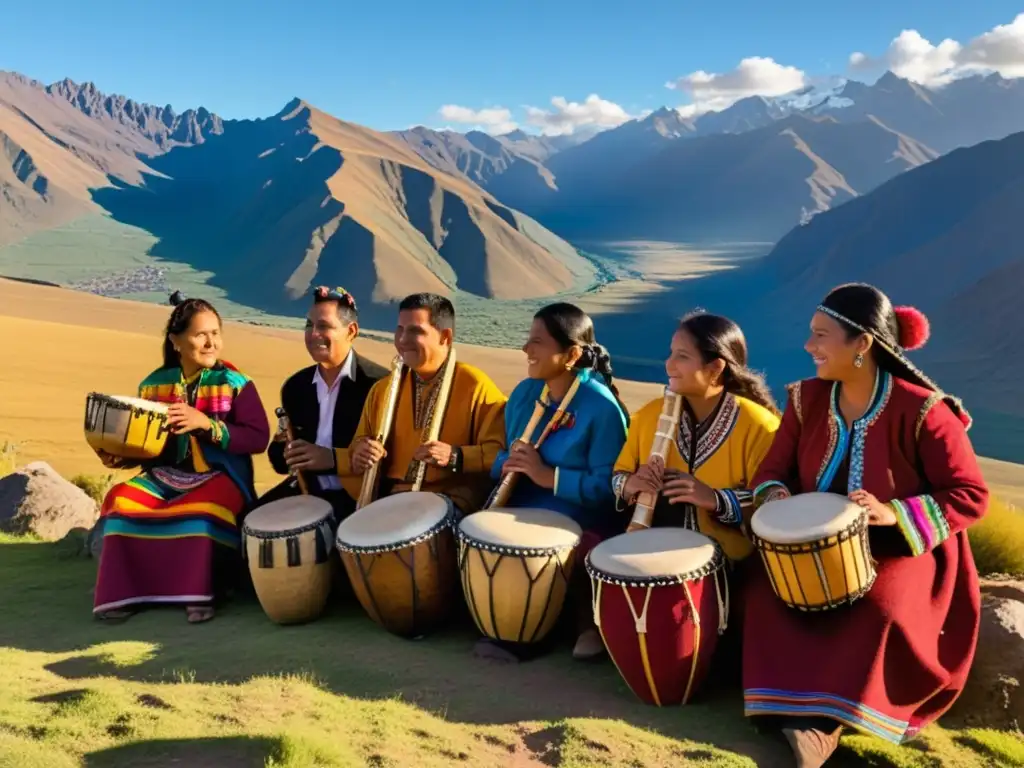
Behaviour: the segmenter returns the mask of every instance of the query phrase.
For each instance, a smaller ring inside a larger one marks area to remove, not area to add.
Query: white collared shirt
[[[348,378],[354,381],[355,377],[355,355],[352,349],[348,355],[332,385],[328,386],[321,374],[319,366],[316,367],[313,377],[313,382],[316,388],[319,407],[319,419],[316,437],[316,445],[334,450],[333,439],[334,415],[342,380]],[[323,490],[337,490],[342,488],[339,477],[333,475],[322,475],[317,478]]]

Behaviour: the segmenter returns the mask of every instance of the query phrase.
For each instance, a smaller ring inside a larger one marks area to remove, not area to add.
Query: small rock
[[[943,722],[958,722],[966,725],[1019,731],[1024,722],[1024,690],[1021,685],[1024,680],[1024,583],[1007,579],[982,581],[982,605],[979,638],[974,661],[964,690]]]
[[[99,510],[95,502],[80,489],[60,476],[54,469],[44,462],[34,462],[0,480],[0,531],[20,535],[31,533],[47,541],[60,541],[74,528],[91,529],[99,516]]]

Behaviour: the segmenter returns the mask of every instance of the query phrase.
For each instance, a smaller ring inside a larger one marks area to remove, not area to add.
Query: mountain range
[[[500,137],[474,143],[476,155],[469,169],[486,168],[474,181],[569,239],[650,237],[689,241],[754,240],[774,242],[798,222],[866,192],[898,174],[952,150],[1024,130],[1024,83],[995,75],[966,77],[939,89],[926,88],[888,72],[872,85],[850,80],[828,88],[811,88],[781,97],[750,96],[721,111],[688,117],[668,107],[547,155],[521,153]],[[459,142],[462,135],[416,128],[417,150],[434,165],[430,148]]]
[[[656,359],[664,343],[646,331],[695,304],[731,314],[744,325],[759,359],[769,360],[774,386],[806,373],[799,346],[808,313],[828,288],[846,280],[869,280],[888,290],[899,303],[916,303],[932,317],[936,338],[920,359],[942,384],[974,404],[978,440],[992,454],[1024,460],[1024,410],[1019,397],[1024,323],[1015,309],[1024,271],[1017,244],[1024,180],[1024,84],[994,75],[971,77],[931,90],[888,73],[872,85],[849,81],[774,98],[745,98],[723,111],[690,117],[667,107],[598,134],[545,136],[516,131],[501,136],[420,127],[385,133],[338,119],[297,98],[266,119],[230,121],[199,107],[182,112],[105,94],[90,83],[40,83],[15,73],[0,73],[0,247],[23,242],[98,216],[149,235],[147,258],[189,265],[240,304],[279,314],[299,314],[301,298],[313,284],[344,285],[359,296],[369,324],[391,323],[392,302],[411,291],[429,290],[502,300],[527,309],[551,295],[579,296],[609,276],[573,246],[621,239],[699,242],[763,241],[768,255],[731,271],[635,296],[597,323],[603,341],[618,355]],[[499,305],[486,302],[479,314],[502,335]]]

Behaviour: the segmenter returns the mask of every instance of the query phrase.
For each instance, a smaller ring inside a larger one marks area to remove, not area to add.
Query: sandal
[[[213,607],[209,606],[189,606],[186,608],[187,620],[190,624],[197,624],[206,622],[214,618],[215,614]]]

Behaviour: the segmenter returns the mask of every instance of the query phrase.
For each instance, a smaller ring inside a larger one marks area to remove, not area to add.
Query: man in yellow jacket
[[[421,461],[427,465],[422,489],[447,495],[463,515],[477,511],[485,502],[491,488],[490,469],[499,452],[505,448],[504,409],[507,398],[483,371],[451,358],[455,329],[455,310],[449,299],[431,293],[409,295],[401,302],[394,344],[404,366],[390,433],[384,445],[374,439],[387,405],[390,377],[379,380],[369,392],[350,448],[336,450],[337,471],[346,489],[353,498],[358,498],[364,472],[381,461],[379,497],[410,489]],[[428,441],[428,428],[435,408],[444,408],[438,440]],[[448,365],[455,365],[447,403],[439,401],[439,391]]]

